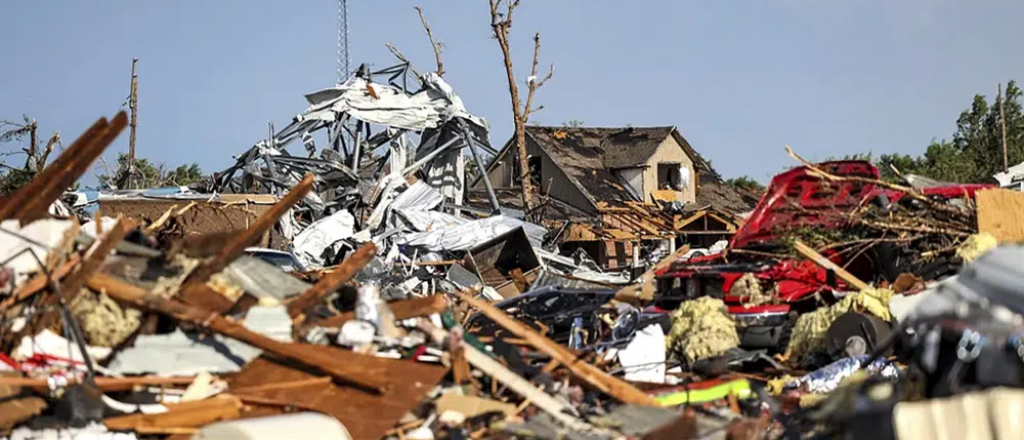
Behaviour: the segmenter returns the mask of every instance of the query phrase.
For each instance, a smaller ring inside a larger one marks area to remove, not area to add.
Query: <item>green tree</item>
[[[756,193],[764,192],[765,188],[761,183],[749,176],[742,176],[734,178],[726,180],[726,183],[735,189],[742,190],[747,190]]]
[[[1005,118],[1007,161],[1010,166],[1024,162],[1024,113],[1022,109],[1022,92],[1015,81],[1009,81],[1002,96],[998,96],[991,104],[984,95],[976,95],[968,109],[963,111],[956,120],[956,131],[950,140],[933,140],[923,155],[918,157],[902,154],[884,154],[873,160],[886,180],[897,180],[893,167],[903,174],[917,174],[941,181],[961,183],[992,182],[992,176],[1003,169],[1002,119],[1000,112],[1001,101]],[[850,158],[872,160],[871,152],[864,154],[857,154],[846,156]]]
[[[576,128],[583,127],[585,123],[581,120],[573,119],[562,123],[563,128],[564,127],[571,128]]]
[[[170,170],[166,170],[163,164],[156,165],[144,158],[135,158],[135,165],[136,169],[135,188],[152,188],[172,186],[186,186],[200,181],[205,177],[197,163],[182,165]],[[118,183],[128,170],[129,158],[126,153],[119,153],[117,160],[118,165],[116,171],[112,173],[105,172],[97,176],[102,187],[109,189],[119,188]]]

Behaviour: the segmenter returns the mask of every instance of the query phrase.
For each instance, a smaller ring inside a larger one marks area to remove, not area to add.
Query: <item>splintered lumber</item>
[[[838,277],[851,286],[859,290],[864,290],[869,288],[870,286],[853,275],[827,258],[823,256],[802,242],[798,240],[794,242],[794,249],[802,255],[825,269],[833,271]]]
[[[122,110],[114,118],[98,135],[93,141],[83,145],[81,154],[69,159],[68,163],[52,176],[38,175],[33,181],[42,180],[44,186],[37,192],[28,193],[29,200],[17,215],[24,225],[46,216],[49,208],[60,196],[65,191],[87,171],[91,165],[124,129],[127,124],[127,116]]]
[[[19,287],[15,294],[4,299],[0,304],[0,310],[5,310],[17,303],[23,301],[32,296],[49,287],[48,284],[48,276],[44,273],[38,273],[33,277]],[[58,280],[62,279],[72,271],[81,261],[81,257],[77,252],[50,274],[54,280]]]
[[[309,348],[320,351],[331,357],[339,357],[347,362],[356,363],[369,374],[382,377],[401,378],[394,381],[387,393],[382,395],[367,393],[359,389],[336,383],[329,383],[318,386],[293,387],[259,391],[245,391],[245,396],[240,396],[244,402],[248,400],[254,407],[262,405],[255,400],[264,398],[272,411],[280,411],[279,402],[291,402],[297,408],[310,407],[321,413],[334,417],[343,423],[354,439],[378,439],[397,424],[402,417],[422,402],[425,398],[448,373],[448,369],[438,365],[354,354],[340,348],[328,346],[313,346]],[[309,380],[315,377],[310,371],[264,355],[247,363],[240,372],[227,379],[230,393],[278,383],[285,383]]]
[[[361,247],[354,253],[346,258],[339,266],[332,271],[325,274],[317,283],[295,298],[287,302],[287,309],[290,316],[296,317],[311,306],[317,304],[344,284],[350,281],[365,268],[367,264],[375,258],[377,251],[376,244],[368,243]]]
[[[245,249],[254,243],[272,228],[279,218],[287,212],[304,197],[310,192],[313,186],[314,178],[313,174],[307,174],[302,181],[290,190],[285,196],[264,213],[247,229],[230,238],[218,254],[198,266],[186,279],[182,284],[180,291],[180,297],[184,302],[197,305],[204,303],[202,297],[209,295],[209,290],[200,288],[211,276],[221,271],[244,253]],[[214,310],[223,314],[227,309]]]
[[[488,317],[499,325],[525,340],[536,349],[550,356],[568,368],[572,374],[599,390],[625,403],[652,406],[658,405],[654,399],[626,382],[611,375],[584,361],[579,359],[566,348],[544,336],[491,304],[461,292],[456,292],[455,295]]]
[[[569,407],[545,392],[489,356],[469,344],[462,344],[464,348],[463,354],[467,362],[526,399],[572,430],[591,432],[597,430],[594,426],[569,415],[570,411]],[[447,338],[448,333],[434,326],[425,319],[421,319],[419,325],[424,330],[435,340],[442,341]]]
[[[44,193],[45,187],[56,183],[56,177],[60,174],[69,172],[74,161],[86,158],[85,153],[88,148],[108,126],[107,118],[100,118],[72,143],[55,161],[45,168],[31,181],[25,186],[4,199],[3,203],[0,207],[0,221],[18,217],[24,213],[27,205],[32,202],[33,198],[37,197]]]
[[[673,263],[677,261],[689,250],[689,246],[684,245],[668,256],[664,258],[640,277],[641,282],[624,287],[617,291],[615,295],[616,300],[636,305],[644,305],[654,299],[655,289],[655,282],[654,278],[657,272],[669,266]]]
[[[280,342],[249,330],[243,325],[228,319],[218,313],[207,310],[162,297],[103,273],[98,273],[89,279],[88,286],[94,290],[104,292],[116,300],[134,305],[141,308],[162,313],[182,321],[191,322],[208,328],[216,333],[233,338],[271,353],[320,370],[339,381],[349,383],[377,393],[384,392],[389,386],[386,377],[377,376],[362,370],[357,363],[351,362],[344,356],[332,356],[315,348],[311,350],[299,344]]]
[[[126,391],[138,386],[187,386],[194,382],[194,378],[190,377],[168,377],[146,376],[140,376],[136,377],[123,377],[119,378],[107,377],[94,377],[95,385],[103,392],[119,391]],[[48,379],[44,378],[39,379],[22,377],[12,377],[0,376],[0,386],[15,386],[37,388],[46,388],[49,386]]]
[[[124,238],[129,231],[135,227],[135,223],[130,220],[119,218],[116,224],[89,249],[78,269],[68,275],[61,286],[61,291],[65,300],[69,300],[78,293],[92,275],[103,263],[112,251]]]
[[[234,420],[240,417],[243,405],[242,400],[235,396],[221,395],[206,399],[197,401],[168,405],[168,411],[160,414],[132,414],[104,419],[103,423],[108,429],[115,430],[157,432],[163,432],[168,428],[197,428],[218,421]]]

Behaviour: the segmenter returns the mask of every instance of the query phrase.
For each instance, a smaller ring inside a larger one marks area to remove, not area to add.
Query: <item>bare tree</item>
[[[533,109],[532,104],[535,92],[553,75],[553,63],[545,78],[537,79],[537,73],[540,45],[540,34],[536,33],[534,37],[534,50],[531,74],[526,83],[529,87],[525,105],[521,105],[517,83],[514,76],[510,52],[509,35],[514,10],[519,4],[519,0],[507,0],[507,11],[503,14],[499,9],[503,0],[490,0],[491,25],[493,33],[502,51],[508,80],[514,120],[518,159],[520,167],[520,178],[524,208],[528,219],[532,216],[533,205],[532,201],[533,187],[530,177],[529,162],[527,157],[525,135],[525,128],[532,113],[541,110],[543,105]]]
[[[415,8],[418,12],[423,26],[430,42],[435,55],[437,69],[436,71],[437,75],[443,77],[444,72],[441,54],[444,47],[443,43],[435,40],[430,27],[420,6],[416,6]]]
[[[23,142],[27,137],[27,144],[21,147],[20,150],[0,152],[0,156],[7,157],[24,154],[26,158],[23,166],[19,167],[0,162],[0,166],[5,170],[0,175],[0,193],[6,193],[15,189],[28,182],[40,171],[45,167],[49,156],[55,147],[62,146],[59,132],[55,132],[41,149],[37,135],[38,127],[37,122],[27,116],[23,116],[23,122],[0,121],[0,144]]]

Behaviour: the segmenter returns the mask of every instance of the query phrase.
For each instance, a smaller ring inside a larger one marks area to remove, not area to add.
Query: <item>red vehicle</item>
[[[751,258],[744,262],[742,253],[733,252],[728,263],[718,255],[676,263],[657,273],[659,302],[663,308],[672,308],[681,301],[707,295],[723,298],[737,321],[743,347],[750,348],[784,348],[788,343],[788,330],[799,314],[836,300],[840,293],[852,290],[830,272],[810,261],[791,259]],[[805,167],[799,167],[776,176],[754,210],[731,240],[729,248],[766,252],[780,248],[780,232],[804,229],[822,231],[847,226],[849,214],[864,204],[873,203],[883,209],[904,203],[918,203],[901,192],[879,187],[867,181],[825,181],[814,175]],[[843,261],[835,254],[825,253],[835,262],[863,280],[878,281],[878,275],[890,282],[902,272],[910,271],[930,280],[954,273],[956,264],[940,259],[926,266],[905,267],[911,259],[903,257],[914,250],[881,244],[852,261]],[[749,307],[743,305],[744,298],[728,294],[737,280],[749,273],[754,274],[764,289],[776,297],[775,304]],[[867,161],[833,161],[815,166],[835,176],[858,176],[872,181],[880,177],[877,168]],[[944,200],[970,198],[977,191],[994,185],[971,184],[934,187],[920,190],[924,195]]]

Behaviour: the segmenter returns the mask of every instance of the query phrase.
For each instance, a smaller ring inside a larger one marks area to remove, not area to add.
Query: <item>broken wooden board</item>
[[[400,420],[402,416],[423,400],[428,392],[447,374],[448,370],[440,366],[418,363],[407,360],[395,360],[364,356],[352,357],[352,353],[330,346],[309,346],[310,350],[322,351],[329,356],[338,357],[345,356],[347,362],[356,364],[367,373],[389,378],[402,378],[393,382],[393,386],[383,395],[370,394],[352,387],[329,384],[323,386],[265,390],[261,391],[247,391],[247,395],[280,401],[288,401],[314,408],[341,421],[355,439],[375,439],[381,437]],[[255,390],[269,384],[313,379],[318,377],[294,363],[269,359],[265,356],[248,363],[236,376],[229,380],[230,389],[244,389]]]
[[[375,375],[363,370],[354,360],[355,353],[343,351],[330,355],[321,350],[308,348],[300,344],[282,342],[252,331],[240,323],[226,318],[218,313],[152,294],[145,290],[103,273],[96,273],[88,281],[88,285],[91,289],[104,292],[117,301],[132,304],[143,309],[157,311],[181,321],[189,322],[203,326],[216,333],[241,341],[270,353],[297,361],[328,374],[337,380],[353,384],[378,392],[384,392],[389,385],[387,376]]]
[[[596,389],[617,399],[622,402],[650,406],[658,406],[657,402],[653,398],[637,389],[628,383],[601,370],[579,358],[565,347],[553,341],[489,303],[457,291],[455,295],[501,326],[518,336],[527,340],[533,347],[557,360],[582,381],[590,385]]]
[[[870,288],[870,286],[830,260],[817,252],[802,242],[798,240],[793,244],[795,250],[802,255],[825,269],[833,271],[839,278],[849,285],[859,290],[864,290]]]
[[[344,284],[351,280],[363,270],[376,255],[377,247],[372,243],[368,243],[359,248],[356,252],[349,256],[334,270],[325,274],[316,284],[298,296],[286,302],[289,315],[295,318],[308,308],[320,302]]]
[[[999,243],[1015,243],[1024,242],[1024,193],[1010,190],[993,188],[979,191],[975,194],[977,210],[978,229],[980,233],[988,233],[994,236]]]
[[[39,415],[47,406],[46,401],[39,397],[31,395],[23,395],[21,386],[0,383],[0,434],[6,434],[16,425]],[[1,372],[0,379],[18,378],[21,374],[14,372]]]
[[[490,399],[469,395],[465,395],[453,393],[445,393],[434,402],[439,414],[449,411],[457,412],[471,418],[489,412],[502,412],[508,417],[515,415],[517,409],[515,405]]]
[[[108,429],[122,431],[167,432],[166,428],[198,428],[216,422],[236,419],[240,417],[243,404],[238,397],[227,395],[220,395],[208,399],[167,405],[169,411],[158,414],[132,414],[104,419],[103,423]]]

